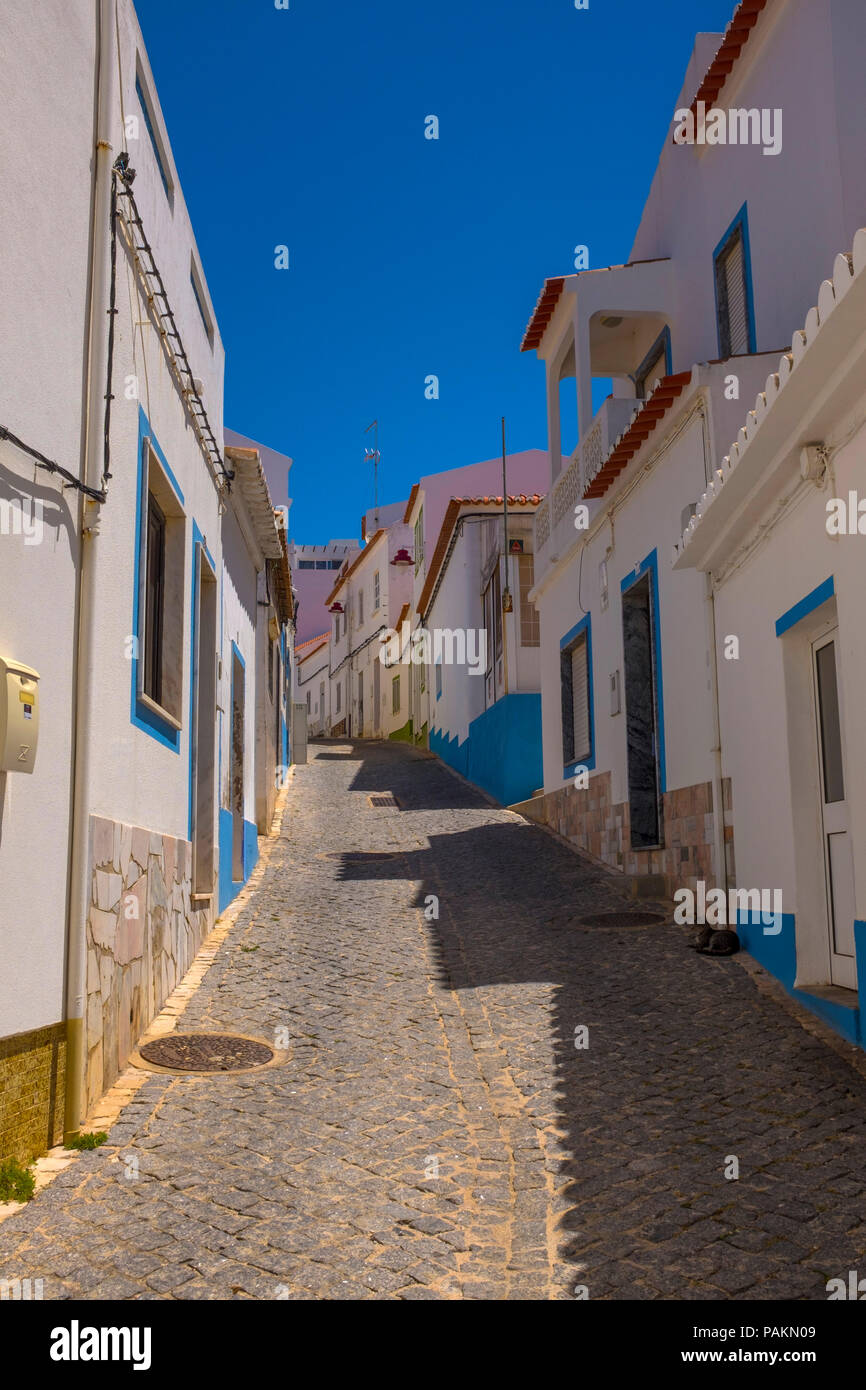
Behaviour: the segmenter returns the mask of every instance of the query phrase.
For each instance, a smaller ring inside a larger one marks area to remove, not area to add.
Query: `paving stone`
[[[0,1277],[44,1278],[50,1299],[573,1300],[575,1285],[588,1284],[591,1299],[825,1299],[825,1281],[866,1262],[866,1082],[846,1061],[757,988],[736,962],[708,962],[687,949],[681,928],[577,930],[587,913],[633,907],[622,881],[473,791],[439,763],[401,744],[310,745],[310,762],[293,776],[280,832],[257,892],[246,902],[183,1016],[184,1030],[235,1031],[268,1039],[287,1026],[293,1049],[283,1065],[233,1078],[153,1077],[138,1090],[111,1130],[110,1144],[80,1157],[0,1229]],[[384,789],[398,795],[400,812],[372,809],[367,795]],[[119,1157],[139,1157],[140,1181],[124,1181]],[[729,1155],[740,1158],[739,1180],[724,1179]],[[589,1047],[574,1048],[577,1026],[588,1026]],[[428,922],[422,909],[432,893],[440,915]]]

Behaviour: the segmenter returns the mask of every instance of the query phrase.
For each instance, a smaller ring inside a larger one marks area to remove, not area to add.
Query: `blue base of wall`
[[[244,820],[243,873],[243,880],[233,880],[232,872],[233,818],[231,812],[220,807],[219,816],[219,880],[218,913],[222,912],[242,889],[258,859],[258,833],[256,825]]]
[[[470,724],[467,738],[461,744],[456,736],[451,737],[434,728],[430,733],[429,747],[450,766],[504,805],[509,805],[529,798],[543,783],[541,731],[541,696],[536,693],[514,693],[503,697]]]
[[[866,923],[854,922],[859,993],[852,995],[852,1004],[847,1006],[795,987],[796,959],[795,916],[788,913],[782,914],[782,932],[766,934],[760,913],[739,913],[737,927],[741,944],[768,972],[778,979],[792,996],[847,1040],[862,1047],[866,1046],[858,999],[866,987]]]

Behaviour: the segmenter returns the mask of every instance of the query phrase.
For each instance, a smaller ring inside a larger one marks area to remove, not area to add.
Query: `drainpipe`
[[[722,748],[718,677],[716,621],[712,575],[708,571],[705,575],[705,606],[709,647],[711,692],[713,723],[713,779],[714,844],[716,868],[716,887],[721,888],[727,893],[728,881],[724,825]],[[708,483],[710,478],[710,453],[706,410],[702,405],[701,412],[705,473]]]
[[[79,1131],[83,1116],[86,1057],[86,930],[90,903],[89,858],[90,771],[91,763],[93,702],[91,693],[94,664],[94,606],[99,504],[83,495],[80,504],[80,547],[78,576],[74,729],[74,764],[70,878],[67,926],[65,1138]],[[107,373],[112,150],[111,141],[115,47],[115,0],[99,0],[98,87],[90,255],[89,332],[85,401],[84,481],[94,488],[100,487],[103,461],[103,430]]]

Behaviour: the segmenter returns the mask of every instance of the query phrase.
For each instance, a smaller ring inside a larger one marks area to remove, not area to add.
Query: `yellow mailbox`
[[[34,669],[8,658],[0,657],[0,771],[33,773],[38,741],[39,720],[38,689],[39,674]]]

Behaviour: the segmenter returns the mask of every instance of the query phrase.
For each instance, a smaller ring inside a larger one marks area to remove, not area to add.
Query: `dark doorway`
[[[622,594],[628,772],[631,847],[635,849],[655,847],[661,843],[661,827],[658,754],[658,723],[652,577],[648,572]]]

